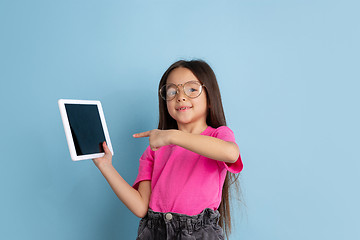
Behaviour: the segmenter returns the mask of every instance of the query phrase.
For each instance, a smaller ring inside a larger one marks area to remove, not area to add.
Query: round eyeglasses
[[[162,98],[167,101],[170,101],[174,99],[177,94],[179,94],[179,90],[178,86],[182,86],[184,92],[187,97],[191,98],[195,98],[201,95],[202,89],[206,85],[202,85],[200,82],[194,81],[190,81],[183,84],[179,84],[177,85],[172,83],[168,84],[165,85],[160,88],[159,93]]]

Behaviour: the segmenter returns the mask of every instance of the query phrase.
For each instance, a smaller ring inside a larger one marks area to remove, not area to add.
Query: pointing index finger
[[[133,134],[133,137],[136,138],[149,137],[150,136],[150,132],[152,131],[145,131],[147,132],[136,133],[138,134]]]

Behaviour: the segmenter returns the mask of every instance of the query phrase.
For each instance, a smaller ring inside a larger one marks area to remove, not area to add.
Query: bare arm
[[[155,129],[153,130],[136,134],[134,134],[134,137],[149,137],[150,145],[151,149],[155,151],[159,149],[162,146],[174,144],[206,157],[216,160],[230,163],[234,163],[238,158],[240,153],[238,147],[235,143],[226,141],[213,137],[196,134],[188,133],[178,130],[161,130]]]
[[[135,189],[126,182],[120,175],[113,166],[111,160],[112,158],[110,150],[109,150],[104,142],[105,157],[93,159],[95,164],[101,172],[119,199],[124,203],[127,208],[137,216],[141,218],[145,216],[148,210],[149,202],[151,191],[151,181],[144,181],[140,182],[138,190]]]
[[[182,147],[186,149],[199,154],[206,157],[220,161],[231,163],[235,163],[239,156],[239,151],[238,147],[235,143],[226,141],[213,137],[195,134],[188,133],[177,130],[175,130],[171,139],[171,143]]]

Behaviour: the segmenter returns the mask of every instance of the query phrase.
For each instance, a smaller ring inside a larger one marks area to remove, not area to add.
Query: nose
[[[187,101],[186,100],[185,98],[177,98],[177,102]]]
[[[186,101],[185,93],[181,90],[180,89],[176,97],[177,99],[176,100],[177,102],[181,102]]]

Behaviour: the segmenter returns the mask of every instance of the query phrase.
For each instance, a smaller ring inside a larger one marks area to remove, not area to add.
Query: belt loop
[[[187,225],[188,230],[189,234],[192,234],[193,231],[191,219],[187,219],[186,225]]]

